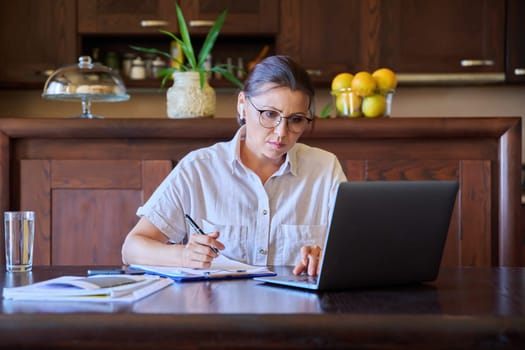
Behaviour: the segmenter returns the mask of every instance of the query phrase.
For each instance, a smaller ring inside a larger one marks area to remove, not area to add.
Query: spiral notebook
[[[277,275],[265,266],[255,266],[242,263],[228,258],[221,254],[212,261],[212,266],[208,269],[203,269],[179,267],[144,265],[134,264],[130,265],[130,269],[145,271],[148,274],[152,274],[170,278],[177,282],[228,279],[251,278],[255,277],[272,276]]]

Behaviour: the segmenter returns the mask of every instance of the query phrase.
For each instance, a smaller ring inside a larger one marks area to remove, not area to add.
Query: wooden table
[[[142,349],[182,348],[187,349],[269,349],[351,348],[384,349],[525,349],[525,268],[503,268],[443,268],[436,282],[423,285],[317,293],[265,285],[252,280],[201,282],[176,284],[133,304],[16,302],[3,300],[0,316],[0,349],[109,349],[113,348]],[[0,273],[3,286],[21,285],[61,275],[84,275],[89,266],[36,266],[32,273]],[[275,272],[288,273],[290,269],[278,267]]]

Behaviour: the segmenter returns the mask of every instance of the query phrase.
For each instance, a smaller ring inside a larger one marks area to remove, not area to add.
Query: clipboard
[[[255,266],[242,263],[228,258],[223,255],[219,255],[212,263],[210,269],[202,269],[168,266],[145,265],[137,264],[131,264],[129,269],[142,271],[147,274],[151,274],[170,278],[177,282],[201,281],[212,280],[239,279],[243,279],[268,276],[275,276],[276,274],[265,266]]]

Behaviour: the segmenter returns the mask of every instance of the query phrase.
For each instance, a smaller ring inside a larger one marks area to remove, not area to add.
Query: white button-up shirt
[[[240,143],[246,132],[242,126],[231,141],[218,143],[212,146],[192,151],[181,160],[144,205],[138,209],[137,215],[144,216],[172,241],[182,243],[193,231],[185,219],[184,214],[189,214],[206,233],[220,231],[219,239],[226,247],[221,253],[230,258],[253,265],[295,265],[299,259],[300,248],[305,245],[318,245],[323,248],[339,183],[347,180],[335,154],[297,142],[287,154],[285,162],[264,184],[254,172],[243,165],[240,159]]]

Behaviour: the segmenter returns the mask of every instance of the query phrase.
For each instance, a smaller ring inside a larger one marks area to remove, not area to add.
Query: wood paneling
[[[78,265],[93,264],[110,265],[121,264],[120,250],[125,236],[137,221],[136,210],[160,183],[172,168],[172,161],[138,160],[109,160],[76,159],[72,160],[22,160],[20,169],[21,183],[21,208],[35,211],[36,218],[34,263],[46,265]]]
[[[135,211],[151,194],[177,161],[191,150],[231,138],[238,127],[234,119],[154,120],[107,119],[101,120],[60,119],[0,119],[0,163],[10,170],[0,169],[3,210],[20,208],[37,210],[37,230],[35,263],[102,264],[120,262],[120,246],[123,238],[135,221]],[[513,266],[523,264],[525,236],[520,229],[521,187],[521,117],[439,118],[343,119],[317,120],[312,130],[303,135],[301,141],[334,152],[338,157],[350,181],[393,180],[459,180],[460,188],[444,253],[443,266]]]
[[[142,194],[140,189],[115,190],[97,189],[54,189],[52,199],[52,205],[53,221],[52,225],[53,239],[51,249],[52,254],[51,263],[55,265],[81,265],[88,264],[111,265],[118,265],[122,263],[120,250],[125,237],[137,221],[135,213],[142,200]]]

